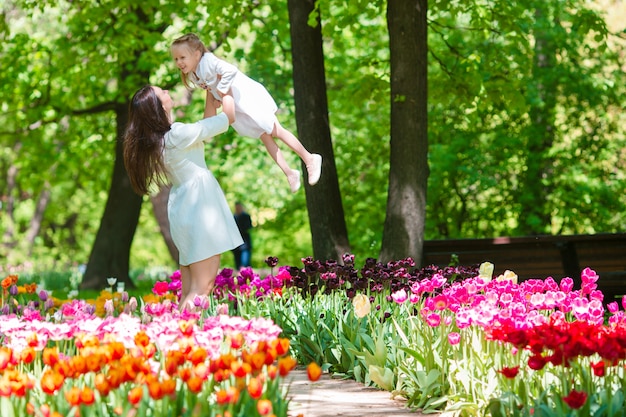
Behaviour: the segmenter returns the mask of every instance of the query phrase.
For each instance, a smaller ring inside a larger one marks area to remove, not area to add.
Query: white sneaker
[[[292,193],[296,193],[299,189],[301,185],[300,178],[300,171],[291,169],[291,174],[287,176],[287,177],[290,187]]]
[[[319,180],[321,175],[322,163],[322,156],[318,154],[313,154],[313,162],[309,165],[306,166],[308,173],[308,181],[311,186],[316,185]]]

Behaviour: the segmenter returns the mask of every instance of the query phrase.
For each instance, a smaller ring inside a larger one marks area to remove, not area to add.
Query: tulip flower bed
[[[232,310],[245,317],[269,317],[282,328],[284,337],[288,337],[299,361],[320,363],[325,370],[380,387],[408,400],[408,405],[423,411],[459,416],[488,415],[495,416],[625,416],[626,312],[616,302],[603,305],[603,294],[597,290],[598,274],[587,268],[581,274],[582,287],[577,290],[571,277],[535,279],[519,282],[511,270],[494,277],[494,265],[486,263],[481,266],[415,269],[411,259],[382,264],[368,258],[362,268],[356,269],[353,256],[345,255],[342,264],[303,259],[304,267],[283,267],[263,278],[246,268],[237,275],[225,269],[218,278],[220,296],[229,299]],[[268,259],[268,265],[275,266],[275,260]]]
[[[597,288],[598,275],[588,268],[582,272],[580,289],[570,277],[535,279],[519,282],[511,270],[494,277],[494,265],[416,268],[411,259],[383,264],[368,258],[360,269],[349,254],[339,263],[303,259],[303,266],[277,267],[277,258],[267,258],[272,271],[263,276],[248,267],[237,273],[225,268],[218,277],[214,298],[197,297],[190,312],[178,313],[176,306],[180,288],[179,273],[156,283],[140,307],[124,293],[103,292],[93,303],[79,300],[60,302],[44,295],[27,302],[24,296],[35,288],[18,285],[11,276],[4,279],[0,327],[0,416],[237,416],[288,415],[288,394],[279,381],[298,363],[311,365],[307,370],[314,381],[322,370],[387,390],[393,395],[406,398],[409,407],[444,416],[625,416],[626,312],[618,303],[603,304],[603,295]]]
[[[267,318],[246,319],[219,314],[208,314],[207,310],[180,313],[168,297],[156,297],[139,308],[136,300],[124,294],[103,292],[98,300],[89,303],[84,300],[55,301],[44,291],[36,292],[36,286],[18,285],[16,276],[8,276],[2,282],[2,311],[0,324],[0,417],[38,416],[42,417],[117,416],[159,417],[208,416],[287,416],[286,390],[280,381],[296,366],[296,361],[289,353],[289,340],[279,337],[281,329]]]

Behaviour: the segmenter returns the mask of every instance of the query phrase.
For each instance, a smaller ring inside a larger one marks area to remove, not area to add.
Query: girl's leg
[[[295,193],[300,187],[300,171],[291,169],[287,163],[280,149],[271,134],[264,133],[261,137],[261,139],[266,149],[272,158],[281,169],[287,177],[292,192]]]
[[[189,304],[193,305],[193,300],[195,296],[209,296],[213,290],[220,263],[220,254],[219,254],[198,262],[193,263],[189,265],[190,275],[191,276],[189,290],[184,299],[182,297],[179,307],[181,311],[186,308],[190,308]]]
[[[299,156],[305,164],[308,172],[308,180],[310,185],[315,185],[318,181],[321,174],[322,157],[318,154],[312,154],[306,149],[295,135],[288,130],[283,128],[278,121],[276,121],[273,129],[272,136],[281,140]]]
[[[179,302],[179,306],[181,301],[186,298],[189,293],[191,282],[191,271],[189,266],[180,265],[181,279],[181,296]]]

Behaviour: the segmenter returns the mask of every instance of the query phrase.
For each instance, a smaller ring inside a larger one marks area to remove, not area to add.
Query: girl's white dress
[[[212,92],[216,99],[221,100],[218,91],[226,95],[231,89],[234,100],[236,121],[231,126],[241,135],[258,139],[264,133],[271,134],[277,119],[275,114],[278,108],[274,100],[264,86],[239,71],[237,67],[218,58],[210,52],[205,52],[196,69],[196,74],[190,73],[189,80],[197,86]]]
[[[167,175],[172,184],[168,202],[168,215],[172,238],[179,252],[179,264],[185,266],[233,249],[242,244],[243,240],[235,222],[222,190],[212,173],[207,167],[204,155],[204,142],[209,140],[215,135],[225,132],[229,126],[227,116],[223,113],[191,124],[173,123],[170,131],[165,134],[164,161],[167,171]]]

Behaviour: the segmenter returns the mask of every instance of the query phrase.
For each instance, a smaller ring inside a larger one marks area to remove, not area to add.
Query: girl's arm
[[[236,75],[239,70],[236,66],[218,58],[213,55],[212,68],[214,73],[218,75],[218,80],[217,89],[221,96],[222,95],[227,94]]]

